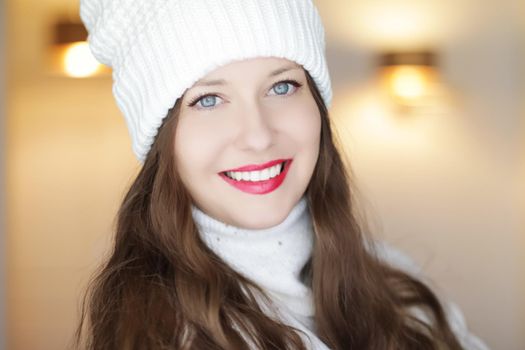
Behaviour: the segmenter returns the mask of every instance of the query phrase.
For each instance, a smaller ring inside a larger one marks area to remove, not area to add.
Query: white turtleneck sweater
[[[270,297],[275,307],[273,311],[261,305],[270,316],[276,317],[286,324],[303,331],[306,335],[300,334],[307,348],[314,350],[330,350],[315,334],[315,328],[313,317],[315,313],[311,289],[300,280],[300,272],[310,257],[313,249],[314,233],[306,199],[302,198],[282,223],[268,229],[254,230],[243,229],[225,224],[209,216],[194,206],[192,210],[193,217],[199,229],[201,237],[208,247],[234,269],[260,286]],[[463,316],[455,304],[447,304],[446,308],[451,326],[464,348],[468,350],[489,350],[477,337],[468,332]],[[416,265],[406,256],[382,243],[376,246],[379,256],[392,265],[418,277],[419,271]]]

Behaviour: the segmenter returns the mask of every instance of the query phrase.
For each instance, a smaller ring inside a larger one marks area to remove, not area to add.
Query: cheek
[[[286,129],[288,134],[300,145],[307,147],[308,146],[315,147],[319,144],[321,125],[321,119],[319,111],[315,102],[313,104],[309,103],[305,103],[298,105],[287,113],[288,117],[283,125]]]
[[[197,124],[184,120],[180,120],[175,133],[174,151],[179,171],[182,177],[195,176],[198,170],[206,167],[206,164],[211,156],[209,153],[211,148],[213,149],[212,145],[208,145],[212,140],[208,137],[204,137],[205,130]]]

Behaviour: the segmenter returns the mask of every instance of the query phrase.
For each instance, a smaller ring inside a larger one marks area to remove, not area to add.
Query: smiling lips
[[[218,173],[227,183],[244,192],[254,194],[265,194],[273,191],[279,187],[284,180],[292,162],[292,159],[277,159],[261,165],[250,165]]]

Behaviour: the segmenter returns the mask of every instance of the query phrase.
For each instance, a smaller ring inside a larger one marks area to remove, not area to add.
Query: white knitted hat
[[[80,15],[89,33],[88,40],[93,54],[101,62],[113,68],[113,91],[116,101],[126,120],[133,143],[133,150],[140,161],[144,160],[168,111],[179,97],[198,80],[216,68],[232,61],[257,57],[279,57],[291,60],[301,65],[310,73],[319,89],[326,105],[330,105],[332,94],[329,74],[325,59],[325,47],[324,30],[318,13],[311,0],[80,0]]]

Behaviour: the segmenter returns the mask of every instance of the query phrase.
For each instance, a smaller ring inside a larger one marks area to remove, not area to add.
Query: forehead
[[[275,76],[287,71],[301,71],[303,67],[295,62],[283,58],[267,57],[257,58],[234,61],[219,67],[210,72],[197,81],[193,87],[200,86],[221,85],[238,79],[244,81],[248,79],[264,79],[270,77]]]

